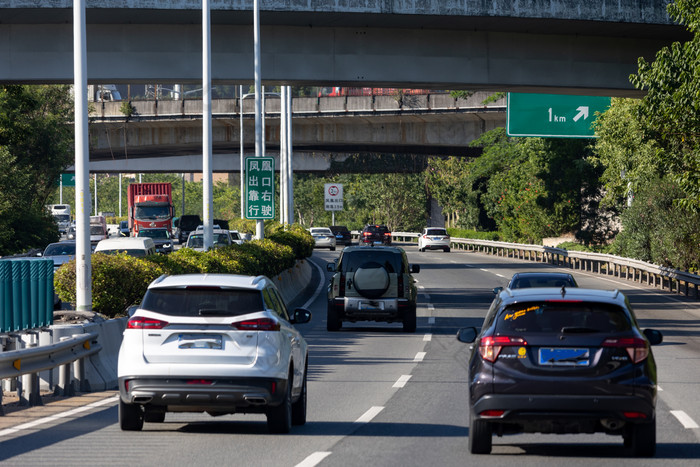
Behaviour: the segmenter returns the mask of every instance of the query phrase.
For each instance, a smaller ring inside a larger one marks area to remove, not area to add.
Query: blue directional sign
[[[611,97],[567,95],[515,93],[508,93],[507,102],[507,136],[573,138],[594,138],[595,134],[592,125],[596,118],[596,112],[602,113],[608,109],[611,103]]]

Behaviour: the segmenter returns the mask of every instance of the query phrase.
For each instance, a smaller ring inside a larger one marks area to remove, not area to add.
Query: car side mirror
[[[661,332],[657,330],[653,329],[645,329],[644,328],[643,333],[651,345],[656,345],[660,344],[663,340],[663,336]]]
[[[336,268],[336,263],[332,262],[333,263],[329,262],[326,266],[327,271],[331,272],[335,272]]]
[[[493,289],[493,293],[496,295],[498,295],[503,289],[503,287],[496,287]]]
[[[459,329],[456,336],[459,341],[465,343],[473,343],[475,340],[477,335],[477,331],[475,327],[467,327]]]
[[[415,274],[420,272],[420,265],[416,264],[412,264],[411,267],[411,273]]]
[[[294,311],[291,322],[294,324],[301,324],[308,323],[311,319],[312,315],[310,311],[304,308],[296,308]]]

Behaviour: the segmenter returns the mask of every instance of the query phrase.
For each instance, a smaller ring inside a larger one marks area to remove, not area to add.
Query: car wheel
[[[492,447],[492,432],[490,424],[488,422],[471,417],[470,422],[469,435],[468,437],[469,449],[472,454],[490,454]]]
[[[118,412],[118,417],[121,430],[126,431],[140,431],[143,427],[144,417],[141,405],[124,403],[120,397]]]
[[[631,447],[635,457],[651,457],[655,455],[656,447],[656,425],[655,419],[648,423],[634,424],[628,427],[627,435],[625,438],[625,445]]]
[[[306,423],[307,404],[307,371],[308,367],[306,367],[304,372],[304,376],[300,395],[297,401],[292,404],[292,424],[296,426],[303,425]]]
[[[336,247],[332,247],[331,246],[330,251],[335,251],[336,249]]]
[[[327,308],[327,330],[330,332],[334,332],[339,330],[342,323],[338,316],[334,306],[330,301]]]
[[[406,313],[403,318],[403,331],[406,332],[412,333],[416,331],[416,325],[417,321],[416,314],[416,306],[414,305],[408,308],[410,309]]]
[[[286,391],[284,399],[278,406],[268,408],[267,414],[267,422],[269,433],[284,434],[291,432],[292,418],[292,403],[291,399],[292,379],[293,374],[291,371],[288,379]]]
[[[155,410],[145,410],[143,416],[143,421],[151,423],[163,423],[165,418],[165,411]]]
[[[390,284],[389,274],[385,268],[380,264],[376,262],[368,262],[361,264],[356,271],[353,279],[354,287],[361,296],[372,299],[381,297],[386,291]]]
[[[444,250],[444,252],[450,252],[450,248],[449,247],[445,247]]]

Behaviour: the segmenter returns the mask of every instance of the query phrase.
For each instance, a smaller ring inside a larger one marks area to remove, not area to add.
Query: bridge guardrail
[[[39,372],[60,367],[59,380],[56,392],[62,395],[71,395],[77,386],[80,391],[87,390],[87,382],[84,376],[83,359],[99,352],[103,348],[96,341],[98,333],[88,333],[84,334],[76,334],[71,337],[64,338],[58,343],[36,347],[0,352],[0,380],[4,379],[22,377],[22,393],[24,398],[21,402],[25,405],[41,405],[39,390]],[[73,363],[73,379],[71,380],[69,364]],[[0,403],[2,399],[2,391],[0,391]],[[3,415],[1,404],[0,415]]]
[[[622,278],[664,290],[700,299],[700,275],[653,264],[638,260],[600,253],[569,250],[551,247],[486,240],[458,238],[451,238],[452,249],[468,251],[475,251],[499,256],[540,262]],[[421,234],[405,232],[392,232],[392,240],[401,241],[413,241]]]

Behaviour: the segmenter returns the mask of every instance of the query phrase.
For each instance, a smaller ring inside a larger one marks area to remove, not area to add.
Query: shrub
[[[497,241],[501,239],[501,236],[499,232],[485,232],[468,229],[464,229],[448,228],[447,231],[450,236],[454,238],[476,239],[483,240],[488,240]]]

